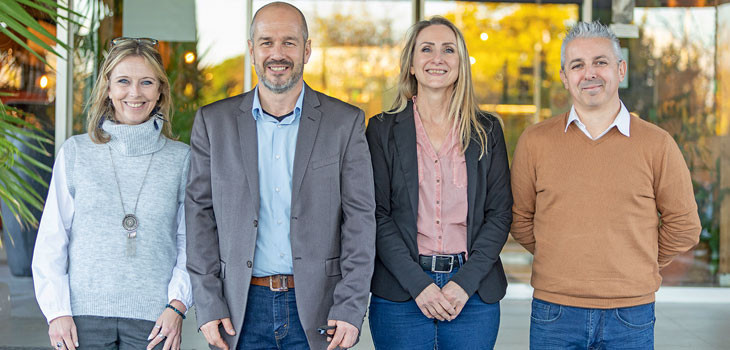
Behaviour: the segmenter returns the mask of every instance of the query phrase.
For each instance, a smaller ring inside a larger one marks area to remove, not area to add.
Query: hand
[[[155,325],[147,339],[152,341],[147,345],[147,350],[153,349],[157,344],[164,340],[163,350],[179,350],[181,341],[181,330],[183,321],[182,317],[173,310],[166,307],[155,323]],[[181,302],[177,300],[174,300],[169,303],[175,308],[184,313],[186,309],[185,305]]]
[[[328,320],[328,326],[335,326],[338,328],[326,331],[328,335],[327,340],[330,343],[326,350],[332,350],[338,348],[347,349],[355,345],[359,332],[356,327],[344,321],[334,320]]]
[[[228,335],[233,336],[236,334],[229,317],[224,319],[215,320],[205,323],[200,329],[209,344],[217,347],[223,350],[229,350],[229,346],[222,338],[218,329],[219,325],[223,324],[223,327]]]
[[[426,317],[431,318],[435,318],[441,321],[451,321],[455,316],[455,310],[452,304],[445,297],[442,293],[439,287],[433,283],[428,286],[417,296],[415,300],[419,308]]]
[[[49,337],[51,342],[51,346],[55,349],[65,349],[74,350],[79,346],[76,327],[74,322],[72,316],[61,316],[52,320],[49,324]],[[56,346],[60,343],[61,347]]]
[[[469,298],[466,292],[457,284],[457,283],[450,281],[440,290],[444,296],[455,308],[455,312],[452,319],[454,319],[459,315]]]

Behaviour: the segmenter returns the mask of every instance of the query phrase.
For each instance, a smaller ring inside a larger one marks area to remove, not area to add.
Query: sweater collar
[[[161,134],[162,124],[164,120],[158,117],[152,117],[141,124],[135,125],[118,124],[109,120],[103,121],[102,129],[111,136],[108,145],[121,154],[127,156],[138,156],[153,153],[159,150],[164,146],[166,139]]]

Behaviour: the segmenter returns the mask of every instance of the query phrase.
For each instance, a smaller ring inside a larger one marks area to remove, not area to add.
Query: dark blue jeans
[[[297,309],[294,288],[284,292],[274,292],[267,287],[251,285],[249,289],[246,312],[240,338],[236,348],[240,350],[273,349],[284,349],[288,350],[309,349],[309,347],[305,333],[301,325]]]
[[[592,350],[633,349],[639,350],[654,349],[654,330],[655,316],[654,303],[624,308],[606,309],[594,309],[571,307],[552,303],[533,298],[530,333],[530,349],[538,350],[567,349],[588,349]]]
[[[402,350],[411,349],[415,350],[452,349],[466,350],[473,349],[492,349],[496,341],[500,318],[500,310],[499,303],[488,304],[483,302],[476,293],[469,299],[459,315],[452,321],[443,322],[427,318],[420,310],[414,300],[403,302],[394,302],[373,295],[370,302],[369,315],[370,328],[374,343],[376,349],[393,350]],[[434,280],[435,284],[442,288],[458,269],[454,269],[451,273],[435,273],[427,272]]]

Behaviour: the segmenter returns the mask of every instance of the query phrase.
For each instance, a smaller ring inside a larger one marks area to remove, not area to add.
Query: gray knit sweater
[[[168,301],[168,287],[177,258],[176,238],[178,206],[183,202],[189,162],[189,146],[169,139],[160,134],[161,121],[151,120],[138,125],[122,125],[106,121],[102,127],[112,138],[107,144],[94,144],[86,134],[74,136],[64,143],[68,185],[75,207],[68,250],[71,305],[73,315],[87,315],[139,319],[155,321]],[[122,226],[123,216],[133,211],[139,193],[139,198],[135,214],[139,221],[136,238],[130,239]],[[118,179],[125,210],[123,210],[114,173],[115,168]],[[149,173],[142,182],[149,163]]]

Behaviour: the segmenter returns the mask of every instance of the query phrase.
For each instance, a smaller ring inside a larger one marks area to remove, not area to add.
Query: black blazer
[[[417,227],[418,189],[418,169],[416,135],[412,102],[401,113],[380,115],[370,119],[366,134],[370,149],[374,172],[377,232],[375,265],[371,288],[373,294],[392,301],[405,301],[416,297],[433,281],[418,264]],[[484,302],[493,303],[502,299],[506,291],[507,282],[499,255],[507,239],[512,219],[512,199],[508,161],[503,132],[500,123],[495,117],[485,113],[479,116],[488,134],[488,153],[479,160],[480,148],[478,141],[472,140],[466,151],[468,211],[467,218],[467,240],[468,260],[451,279],[466,291],[469,296],[478,291],[479,295]]]

